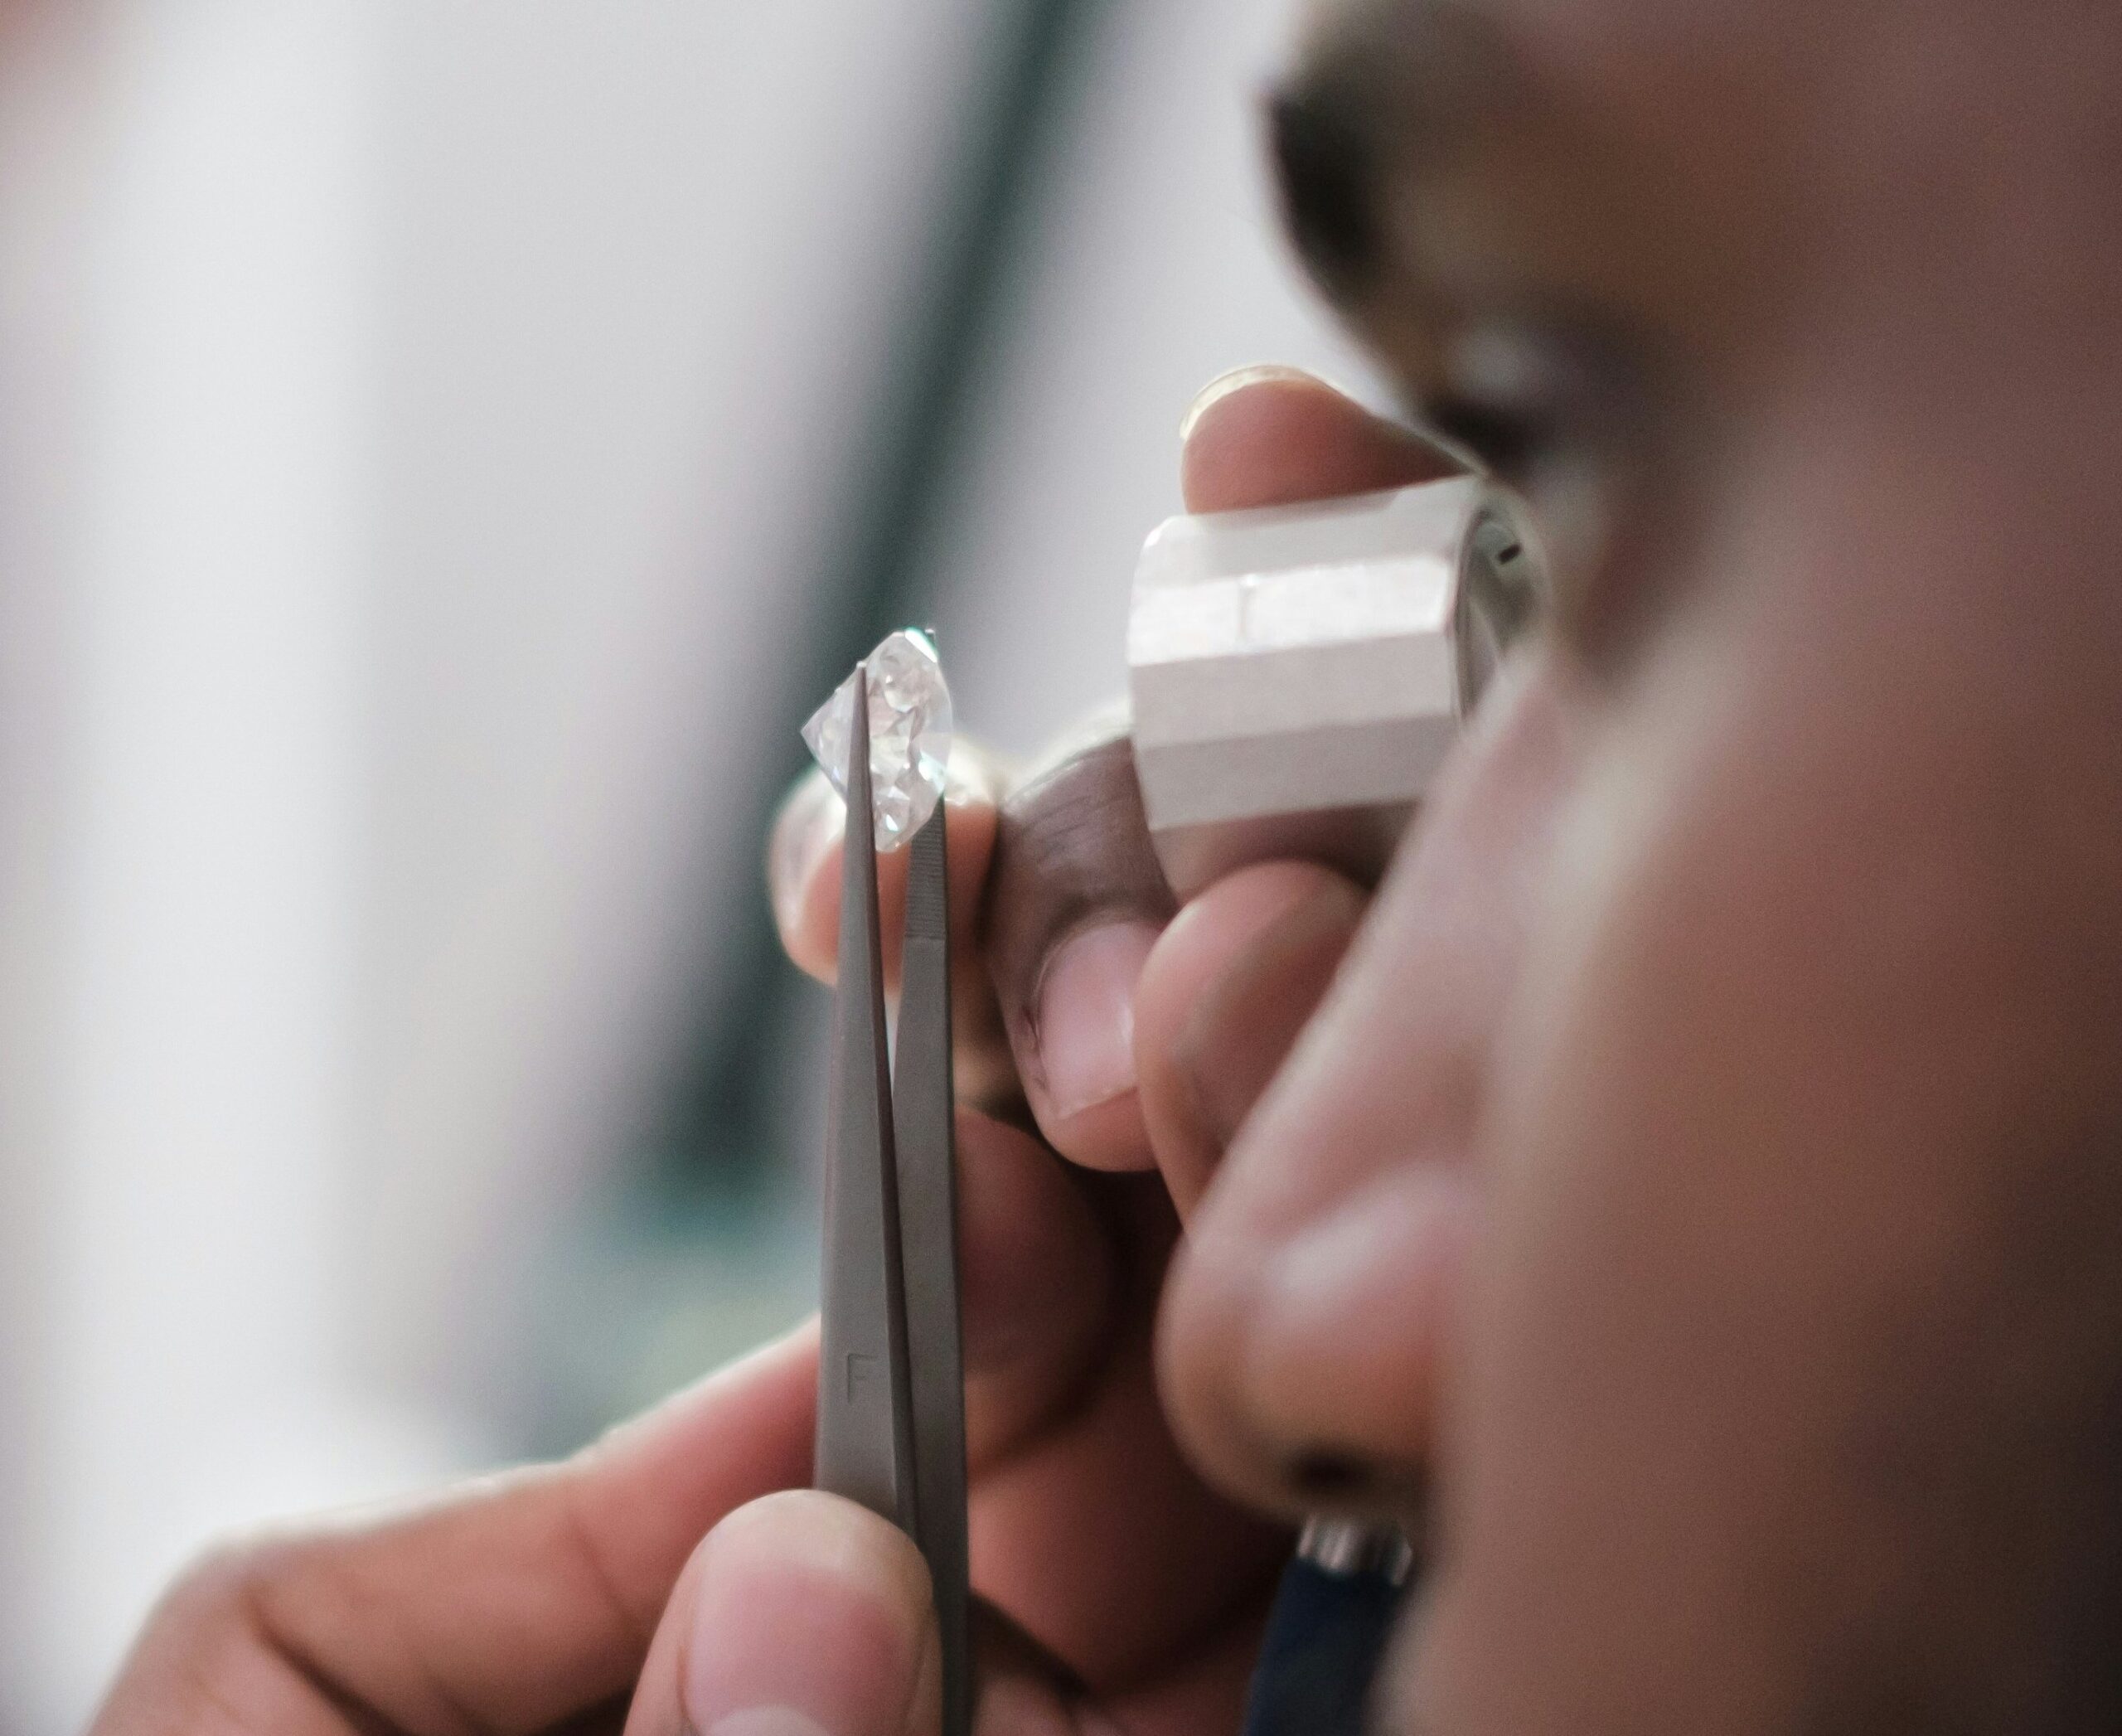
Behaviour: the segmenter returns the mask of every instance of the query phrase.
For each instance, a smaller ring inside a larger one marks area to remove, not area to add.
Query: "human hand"
[[[1118,1230],[1108,1244],[1123,1279],[1114,1296],[1114,1344],[1145,1345],[1172,1239],[1167,1190],[1189,1206],[1208,1177],[1226,1126],[1201,1118],[1204,1102],[1234,1123],[1280,1060],[1361,919],[1365,893],[1324,870],[1288,863],[1212,892],[1170,927],[1171,900],[1147,841],[1126,739],[1111,730],[1080,736],[1037,771],[1016,780],[970,749],[953,761],[952,852],[961,978],[959,1079],[988,1107],[1029,1119],[1059,1158],[1052,1171]],[[1129,1355],[1092,1365],[1088,1390],[1124,1408],[1128,1428],[1083,1438],[1072,1409],[1011,1409],[1010,1456],[1032,1444],[1039,1467],[997,1498],[982,1472],[976,1423],[972,1510],[975,1585],[1012,1627],[1045,1643],[1046,1665],[1019,1647],[985,1671],[989,1701],[1141,1719],[1148,1702],[1170,1729],[1225,1729],[1234,1722],[1259,1609],[1283,1544],[1248,1549],[1243,1578],[1200,1560],[1196,1514],[1223,1514],[1213,1529],[1258,1538],[1191,1479],[1116,1530],[1107,1511],[1144,1455],[1172,1457],[1148,1364]],[[1272,504],[1407,484],[1449,473],[1446,458],[1306,377],[1268,371],[1222,383],[1190,421],[1184,460],[1188,505],[1195,511]],[[791,798],[771,852],[776,904],[792,955],[821,977],[831,975],[836,947],[841,807],[815,776]],[[1127,1671],[1115,1673],[1100,1627],[1115,1606],[1126,1607],[1138,1648]],[[898,862],[884,859],[887,973],[894,965]],[[968,1115],[962,1139],[967,1186],[976,1186],[977,1144],[996,1123]],[[968,1403],[977,1417],[986,1379],[968,1342]],[[968,1332],[978,1312],[978,1278],[967,1264]],[[1044,1557],[1059,1542],[1068,1550],[1065,1574]]]
[[[1106,742],[1010,788],[977,759],[961,769],[952,841],[968,994],[963,1079],[992,1108],[1030,1107],[1043,1137],[972,1108],[961,1117],[961,1203],[975,1581],[991,1606],[982,1641],[982,1729],[1006,1732],[1068,1717],[1180,1735],[1233,1724],[1284,1537],[1210,1493],[1173,1447],[1151,1376],[1151,1321],[1177,1227],[1162,1179],[1142,1170],[1170,1067],[1131,1084],[1131,979],[1170,909],[1143,835],[1124,743]],[[277,1533],[223,1549],[184,1578],[154,1614],[94,1726],[97,1736],[169,1731],[728,1731],[731,1736],[925,1729],[935,1719],[934,1631],[920,1559],[898,1531],[848,1503],[807,1491],[816,1350],[809,1330],[664,1405],[568,1462],[486,1481],[418,1507]],[[1207,509],[1385,486],[1435,473],[1436,456],[1311,382],[1272,376],[1227,393],[1196,421],[1185,454],[1189,504]],[[837,846],[800,793],[777,842],[777,909],[798,962],[830,971]],[[1273,1042],[1252,1036],[1243,1068],[1267,1064]]]
[[[728,1735],[921,1728],[935,1719],[934,1633],[925,1568],[902,1534],[851,1503],[801,1491],[810,1477],[817,1355],[815,1326],[623,1428],[571,1461],[478,1482],[419,1506],[275,1533],[228,1546],[187,1574],[153,1614],[93,1727],[94,1735],[507,1732],[726,1731]],[[985,1550],[976,1569],[1025,1591],[1012,1605],[1110,1691],[1107,1704],[1146,1729],[1205,1729],[1238,1694],[1247,1666],[1238,1612],[1272,1566],[1273,1535],[1206,1495],[1152,1418],[1144,1312],[1126,1296],[1119,1249],[1156,1246],[1162,1221],[1126,1199],[1097,1202],[1073,1189],[1049,1155],[1020,1131],[971,1116],[963,1131],[961,1237],[967,1285],[968,1416]],[[1032,1641],[990,1632],[984,1651],[994,1690],[1006,1704],[1014,1667],[1050,1696],[1049,1664]]]

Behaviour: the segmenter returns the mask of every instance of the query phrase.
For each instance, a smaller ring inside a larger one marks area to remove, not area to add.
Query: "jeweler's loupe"
[[[1470,475],[1384,493],[1310,505],[1172,518],[1149,537],[1137,571],[1130,618],[1129,657],[1134,749],[1147,819],[1167,876],[1181,898],[1248,862],[1294,856],[1323,861],[1367,883],[1379,876],[1405,824],[1510,646],[1538,615],[1548,590],[1545,564],[1520,501],[1491,482]]]

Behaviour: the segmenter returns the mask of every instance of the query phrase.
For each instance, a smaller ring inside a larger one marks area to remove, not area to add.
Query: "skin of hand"
[[[1500,676],[1384,892],[1390,922],[1366,919],[1369,892],[1311,863],[1269,863],[1228,876],[1176,914],[1150,849],[1126,741],[1092,727],[1017,779],[969,751],[956,765],[952,854],[962,897],[961,943],[985,964],[960,1076],[1020,1081],[1021,1098],[990,1106],[1030,1122],[1086,1193],[1140,1188],[1150,1165],[1181,1216],[1208,1210],[1226,1150],[1277,1074],[1301,1066],[1321,1040],[1306,1030],[1336,982],[1383,955],[1398,974],[1388,1056],[1368,1038],[1349,1047],[1365,1068],[1386,1061],[1308,1141],[1306,1175],[1283,1178],[1282,1195],[1329,1197],[1349,1177],[1330,1147],[1373,1111],[1422,1134],[1426,1161],[1358,1205],[1373,1242],[1385,1230],[1393,1262],[1358,1302],[1305,1320],[1273,1344],[1275,1378],[1297,1394],[1299,1431],[1284,1457],[1264,1433],[1247,1437],[1275,1455],[1263,1479],[1225,1442],[1195,1455],[1249,1502],[1298,1513],[1345,1506],[1413,1520],[1427,1449],[1445,1323],[1476,1190],[1466,1172],[1468,1121],[1503,989],[1514,978],[1555,814],[1577,770],[1579,687],[1568,661],[1537,647]],[[974,1583],[1014,1632],[1047,1640],[1045,1662],[1019,1645],[989,1654],[978,1719],[985,1736],[1059,1724],[1209,1733],[1232,1729],[1257,1620],[1256,1602],[1213,1632],[1212,1655],[1240,1666],[1180,1706],[1166,1692],[1189,1669],[1187,1646],[1153,1648],[1148,1673],[1103,1680],[1070,1634],[1074,1607],[1101,1609],[1155,1562],[1185,1557],[1174,1525],[1194,1500],[1115,1533],[1097,1515],[1166,1423],[1145,1366],[1119,1361],[1097,1375],[1106,1390],[1128,1390],[1133,1430],[1079,1441],[1065,1418],[1045,1438],[1049,1462],[1003,1503],[975,1479]],[[1257,368],[1217,381],[1189,416],[1183,451],[1184,492],[1195,511],[1287,502],[1431,480],[1456,468],[1441,453],[1305,376]],[[841,811],[812,778],[792,795],[769,857],[791,956],[826,977],[836,949]],[[1185,1365],[1167,1370],[1167,1394],[1214,1415],[1202,1433],[1256,1429],[1261,1416],[1198,1393]],[[1115,1256],[1136,1278],[1123,1287],[1145,1321],[1160,1297],[1169,1242]],[[1026,1539],[1069,1537],[1089,1526],[1111,1553],[1082,1552],[1082,1574],[1058,1582]],[[900,1682],[878,1680],[870,1704],[895,1709],[908,1702]],[[1331,1422],[1315,1427],[1301,1401],[1322,1394]],[[894,964],[893,885],[886,887],[887,972]],[[800,1676],[806,1654],[792,1646],[782,1667]],[[1169,1618],[1152,1612],[1147,1633],[1170,1632]]]
[[[1236,878],[1178,915],[1150,847],[1126,739],[1093,723],[1019,777],[966,748],[953,764],[952,854],[961,952],[981,967],[961,988],[960,1079],[1006,1081],[986,1108],[1038,1130],[1056,1174],[1090,1200],[1153,1207],[1165,1234],[1117,1243],[1122,1344],[1146,1343],[1170,1249],[1171,1201],[1187,1209],[1214,1165],[1220,1130],[1193,1123],[1204,1094],[1235,1117],[1275,1069],[1360,921],[1365,894],[1325,870],[1288,863]],[[1263,1598],[1288,1544],[1282,1532],[1252,1558],[1248,1593],[1204,1631],[1198,1597],[1165,1604],[1171,1582],[1208,1583],[1225,1569],[1203,1562],[1194,1513],[1214,1500],[1204,1488],[1136,1504],[1118,1526],[1101,1511],[1136,1478],[1141,1461],[1172,1453],[1149,1361],[1122,1356],[1096,1370],[1089,1390],[1118,1405],[1127,1426],[1087,1434],[1066,1412],[1046,1423],[1036,1452],[973,1482],[971,1506],[974,1585],[1015,1637],[1039,1640],[1046,1659],[1008,1641],[986,1659],[979,1729],[1000,1733],[1073,1721],[1088,1726],[1208,1733],[1234,1725]],[[1279,503],[1433,480],[1456,467],[1431,444],[1373,417],[1315,380],[1286,370],[1258,368],[1216,382],[1187,419],[1181,478],[1188,506],[1197,512]],[[792,957],[829,979],[836,947],[842,808],[813,775],[791,796],[768,856],[775,904]],[[1105,1661],[1095,1624],[1122,1607],[1138,1648],[1117,1673]],[[1165,1040],[1156,1022],[1191,986],[1205,991],[1181,1040]],[[898,865],[887,862],[884,901],[887,975],[895,968]],[[1212,1689],[1180,1696],[1204,1656],[1215,1661]],[[872,1704],[898,1706],[903,1695],[879,1682]],[[1218,1505],[1235,1535],[1260,1535]],[[800,1675],[804,1655],[791,1648],[785,1667]],[[1077,1566],[1057,1575],[1058,1549]]]

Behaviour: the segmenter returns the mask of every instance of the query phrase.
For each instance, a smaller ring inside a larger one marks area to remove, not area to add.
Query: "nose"
[[[1165,1294],[1159,1346],[1165,1397],[1176,1428],[1199,1465],[1241,1498],[1272,1509],[1418,1520],[1461,1274],[1477,1255],[1482,1186],[1475,1138],[1493,1052],[1538,899],[1555,817],[1575,777],[1579,705],[1573,676],[1552,650],[1529,646],[1499,676],[1302,1042],[1240,1131],[1195,1214]]]

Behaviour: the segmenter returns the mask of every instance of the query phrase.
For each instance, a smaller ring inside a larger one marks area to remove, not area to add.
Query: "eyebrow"
[[[1284,226],[1300,257],[1330,295],[1337,299],[1355,299],[1374,284],[1384,264],[1385,250],[1380,205],[1385,170],[1374,120],[1335,83],[1308,74],[1270,98],[1269,124]]]
[[[1529,92],[1529,82],[1496,21],[1453,0],[1354,0],[1320,26],[1306,42],[1294,70],[1269,98],[1268,119],[1284,225],[1300,257],[1330,298],[1340,302],[1360,302],[1390,266],[1391,236],[1387,216],[1395,177],[1420,167],[1424,158],[1465,143],[1476,122],[1504,116]]]

